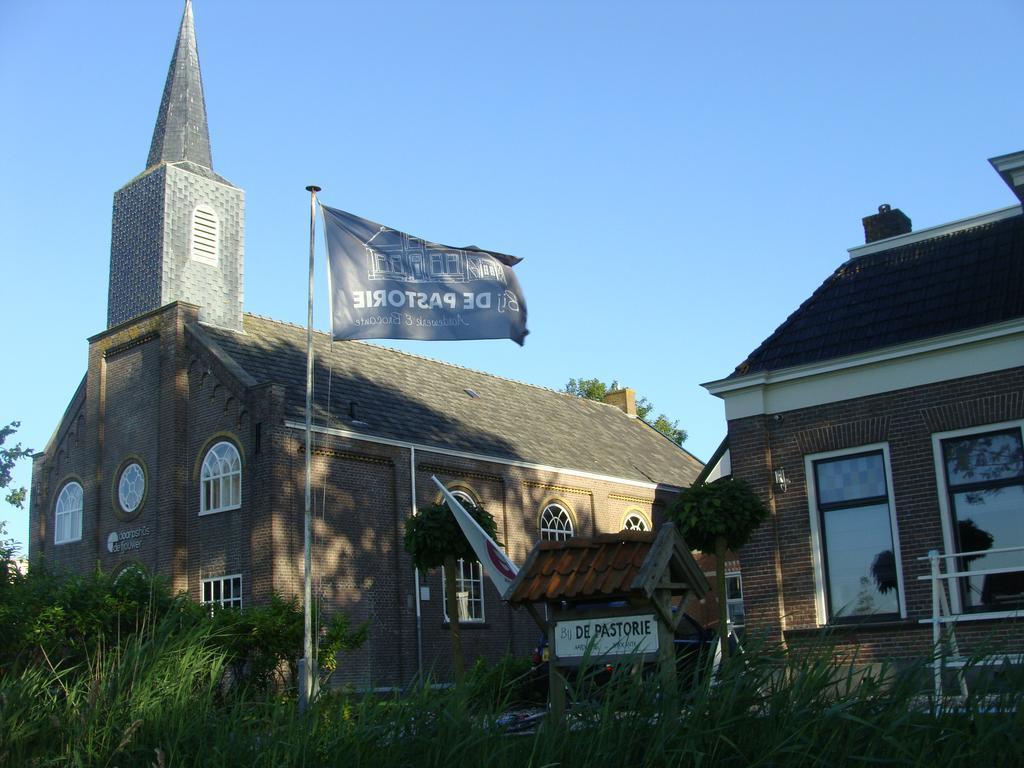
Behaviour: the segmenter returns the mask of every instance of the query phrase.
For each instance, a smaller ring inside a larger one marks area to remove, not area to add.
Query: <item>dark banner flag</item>
[[[330,295],[333,339],[378,339],[453,340],[509,338],[522,345],[527,332],[525,300],[512,268],[522,259],[469,246],[460,248],[429,242],[322,204],[329,261]]]

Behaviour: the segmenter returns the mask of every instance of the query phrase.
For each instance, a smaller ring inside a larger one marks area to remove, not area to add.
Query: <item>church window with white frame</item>
[[[242,578],[240,574],[227,576],[202,579],[202,603],[223,608],[242,608]]]
[[[219,218],[215,210],[207,205],[199,205],[193,210],[190,230],[189,253],[191,259],[212,266],[217,266],[219,258],[219,243],[220,225]]]
[[[1018,611],[1024,604],[1024,422],[1013,422],[933,435],[940,486],[940,497],[947,554],[963,553],[962,558],[946,560],[951,571],[980,572],[950,583],[952,609],[972,613]]]
[[[203,460],[200,477],[200,515],[209,514],[239,508],[241,504],[241,459],[237,449],[230,441],[220,441],[210,448]]]
[[[123,512],[127,514],[132,514],[138,509],[145,497],[146,489],[146,477],[142,466],[137,462],[133,461],[126,465],[120,475],[118,482],[118,502]]]
[[[631,531],[646,532],[650,530],[650,526],[646,518],[638,512],[634,511],[627,514],[624,520],[622,530],[627,531]]]
[[[55,507],[54,544],[60,544],[70,543],[80,540],[82,536],[83,488],[78,482],[70,481],[64,485],[59,494]]]
[[[877,445],[805,457],[807,476],[819,619],[821,623],[844,622],[868,617],[893,618],[906,615],[896,519],[890,480],[888,445]]]
[[[460,623],[479,623],[485,621],[484,606],[482,565],[477,561],[467,561],[460,558],[456,566],[456,598]],[[452,494],[463,506],[478,506],[476,501],[468,492],[453,489]],[[444,567],[441,568],[442,604],[445,620],[450,622]]]
[[[574,537],[574,528],[572,519],[567,509],[557,503],[550,503],[543,509],[540,520],[540,535],[542,540],[551,541],[563,541]]]

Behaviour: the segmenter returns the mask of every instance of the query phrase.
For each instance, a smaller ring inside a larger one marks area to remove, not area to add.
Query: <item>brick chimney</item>
[[[628,416],[633,417],[637,416],[635,391],[629,387],[607,392],[603,399],[605,403],[619,408],[625,412]]]
[[[912,229],[911,220],[899,209],[892,209],[889,204],[881,204],[878,209],[878,213],[862,218],[865,235],[865,243],[870,243],[887,238],[910,233]]]

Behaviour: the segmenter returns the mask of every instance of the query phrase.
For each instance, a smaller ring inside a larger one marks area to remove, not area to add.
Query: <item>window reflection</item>
[[[875,452],[817,461],[814,466],[818,511],[821,523],[826,589],[830,621],[880,615],[899,614],[897,567],[883,454]]]
[[[1020,428],[944,440],[942,444],[951,509],[954,518],[958,552],[966,553],[958,562],[958,570],[982,572],[961,579],[960,589],[967,610],[1007,610],[1019,607],[1024,601],[1024,571],[992,574],[983,572],[995,569],[1021,567],[1024,552],[998,552],[1002,549],[1024,546],[1024,463]]]

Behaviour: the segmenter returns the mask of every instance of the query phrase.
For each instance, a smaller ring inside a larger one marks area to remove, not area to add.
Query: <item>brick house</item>
[[[1024,545],[1024,217],[1018,205],[915,232],[903,212],[886,206],[864,220],[866,244],[850,249],[849,256],[796,311],[727,377],[703,385],[724,400],[729,430],[725,447],[710,461],[706,472],[723,472],[750,482],[769,505],[770,517],[740,554],[748,629],[791,643],[828,631],[839,644],[856,643],[869,658],[918,656],[930,652],[932,595],[927,552],[976,554],[945,558],[946,568],[988,571],[1024,567],[1024,550],[996,552]],[[961,648],[967,651],[993,641],[1024,643],[1024,572],[971,575],[950,581],[949,597]],[[990,162],[1019,200],[1024,200],[1024,152],[993,158]]]
[[[243,312],[244,193],[213,170],[191,7],[187,2],[170,67],[146,169],[114,195],[107,328],[89,338],[88,369],[44,452],[34,457],[29,532],[30,558],[75,571],[137,567],[159,574],[196,600],[240,607],[303,591],[305,329]],[[617,403],[599,403],[361,342],[337,342],[317,333],[314,414],[314,590],[326,615],[342,609],[355,621],[372,620],[371,641],[346,664],[338,679],[366,687],[406,684],[421,668],[445,675],[450,654],[441,573],[416,574],[402,546],[403,521],[419,507],[439,500],[432,473],[496,516],[500,539],[513,560],[521,563],[536,541],[655,526],[679,490],[693,482],[703,465],[637,417],[631,391],[615,393]],[[538,639],[532,619],[502,603],[477,563],[461,563],[459,612],[467,658],[526,652]]]

